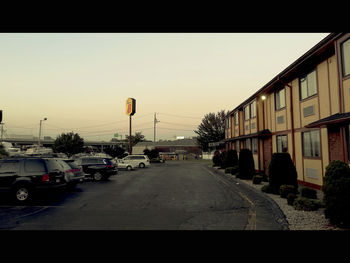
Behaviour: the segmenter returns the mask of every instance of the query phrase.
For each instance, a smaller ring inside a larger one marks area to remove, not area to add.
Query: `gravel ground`
[[[276,202],[285,215],[288,222],[290,230],[339,230],[339,229],[331,225],[324,215],[324,208],[321,208],[316,211],[303,211],[295,210],[293,206],[289,206],[286,199],[281,198],[279,195],[270,194],[264,193]],[[269,183],[263,182],[258,185],[254,185],[251,180],[243,180],[236,178],[240,183],[244,183],[261,191],[262,186]],[[322,200],[322,192],[318,190],[317,194],[318,196],[318,200]]]

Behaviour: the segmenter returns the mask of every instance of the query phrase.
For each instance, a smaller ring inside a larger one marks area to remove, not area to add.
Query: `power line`
[[[179,115],[164,113],[157,113],[160,114],[176,117],[181,118],[185,118],[198,119],[202,119],[202,117],[198,117],[188,116]]]

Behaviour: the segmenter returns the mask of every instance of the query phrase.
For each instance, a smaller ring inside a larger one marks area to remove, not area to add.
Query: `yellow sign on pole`
[[[126,114],[130,116],[134,115],[136,111],[136,100],[132,98],[128,98],[126,101]]]

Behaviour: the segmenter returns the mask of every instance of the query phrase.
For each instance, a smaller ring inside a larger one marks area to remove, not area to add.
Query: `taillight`
[[[50,176],[49,178],[49,174],[44,174],[42,177],[42,182],[49,182]]]
[[[113,168],[113,165],[106,165],[107,168]]]

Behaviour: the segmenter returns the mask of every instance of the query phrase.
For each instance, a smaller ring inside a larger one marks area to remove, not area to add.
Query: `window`
[[[250,105],[248,105],[244,107],[244,118],[245,120],[249,120],[250,115],[250,111],[249,111],[250,109]]]
[[[258,138],[253,138],[252,141],[252,152],[253,154],[257,154],[258,152]]]
[[[25,161],[25,163],[24,167],[27,172],[35,172],[46,173],[46,170],[45,165],[43,160],[39,159],[29,159]]]
[[[317,87],[316,74],[316,70],[314,70],[308,74],[304,76],[299,79],[300,89],[300,96],[301,100],[302,100],[311,96],[317,94]]]
[[[250,106],[250,116],[251,118],[255,118],[256,116],[256,101],[255,101],[251,103]]]
[[[238,139],[235,143],[235,149],[238,153],[240,150],[239,141]]]
[[[230,121],[230,116],[226,118],[226,129],[229,129],[230,127],[231,122]]]
[[[287,136],[288,135],[279,135],[277,136],[276,137],[277,153],[287,152],[288,151]]]
[[[251,139],[249,138],[245,140],[245,148],[251,150]]]
[[[320,135],[318,130],[314,130],[316,131],[303,132],[302,134],[303,146],[303,156],[306,157],[320,157]]]
[[[350,39],[347,40],[341,44],[341,49],[342,63],[342,67],[343,77],[348,76],[350,73]]]
[[[17,161],[6,161],[2,163],[0,163],[0,173],[14,173],[18,172],[19,168],[19,162]]]
[[[275,93],[275,110],[279,110],[283,108],[285,108],[285,89],[283,89]]]
[[[239,116],[237,111],[234,116],[234,124],[237,125],[239,124]]]

